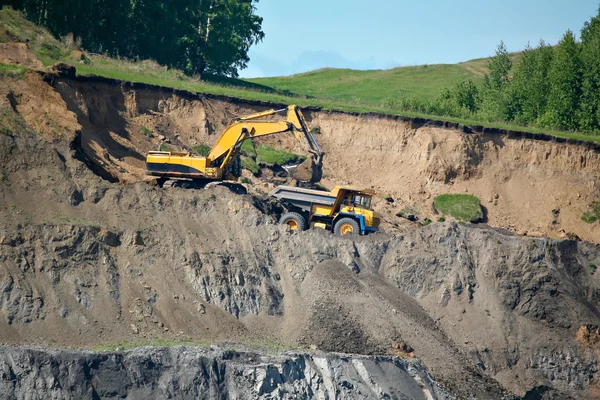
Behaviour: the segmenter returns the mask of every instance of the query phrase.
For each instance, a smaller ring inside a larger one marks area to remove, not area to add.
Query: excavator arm
[[[322,162],[322,157],[324,154],[314,136],[309,130],[306,122],[302,113],[296,105],[291,105],[285,109],[276,110],[274,109],[240,118],[229,126],[222,134],[213,147],[207,157],[213,167],[217,167],[223,170],[227,170],[229,166],[238,155],[243,141],[247,139],[287,132],[293,133],[297,139],[305,141],[307,150],[311,155],[311,169],[320,169]],[[279,122],[263,121],[256,121],[285,111],[287,111],[287,116],[286,121]]]

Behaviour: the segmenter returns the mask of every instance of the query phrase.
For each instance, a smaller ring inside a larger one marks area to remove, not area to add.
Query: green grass
[[[444,194],[434,198],[434,205],[436,210],[445,215],[448,215],[460,221],[473,222],[483,219],[483,213],[479,198],[472,195],[464,194]]]
[[[241,159],[241,164],[242,168],[246,169],[253,173],[254,175],[258,175],[260,172],[260,168],[254,159],[253,159],[249,157],[242,156]]]
[[[590,136],[574,132],[568,132],[526,127],[498,122],[489,122],[404,111],[393,105],[400,94],[414,96],[421,99],[430,99],[438,95],[441,90],[466,78],[481,79],[486,69],[487,59],[479,59],[453,65],[435,65],[408,67],[377,71],[362,71],[327,69],[286,77],[266,78],[242,80],[204,75],[202,80],[187,76],[183,72],[162,66],[150,60],[133,62],[95,55],[89,57],[89,64],[82,64],[69,53],[69,49],[45,30],[28,21],[19,13],[9,8],[0,9],[0,27],[0,41],[28,41],[31,49],[46,66],[59,61],[75,66],[79,75],[87,76],[96,75],[123,81],[141,83],[201,93],[227,96],[239,99],[262,101],[279,105],[296,104],[302,107],[319,107],[325,110],[359,113],[375,113],[442,120],[467,125],[482,125],[486,127],[549,134],[559,137],[576,139],[600,143],[600,136]]]
[[[141,133],[145,136],[149,137],[152,136],[152,130],[151,130],[144,126],[141,126],[140,129],[140,133]]]
[[[160,151],[169,152],[171,151],[169,147],[165,144],[164,143],[160,145]]]
[[[600,219],[600,202],[593,202],[591,206],[591,210],[589,211],[584,212],[584,213],[581,218],[583,221],[589,224],[593,223]]]
[[[211,147],[205,144],[201,144],[194,146],[192,149],[201,156],[206,157],[210,153],[211,149]]]
[[[274,88],[281,92],[300,94],[315,98],[323,98],[347,102],[380,105],[385,99],[397,97],[403,95],[412,95],[424,100],[430,100],[438,96],[444,88],[453,86],[462,81],[469,78],[479,82],[483,77],[470,71],[462,65],[439,64],[397,68],[388,70],[374,70],[362,71],[346,69],[333,69],[329,68],[285,77],[279,77],[247,79],[247,81]]]
[[[184,339],[178,340],[157,338],[155,339],[131,342],[113,343],[91,347],[93,351],[102,352],[118,352],[135,348],[152,346],[153,347],[163,347],[188,346],[206,348],[210,348],[210,343],[200,342],[195,342],[188,339]]]
[[[247,157],[250,157],[255,158],[257,155],[254,143],[252,139],[247,139],[242,143],[241,150],[241,154]]]
[[[265,145],[259,145],[257,150],[257,154],[256,161],[263,164],[270,165],[278,164],[279,165],[284,165],[300,161],[304,161],[306,157],[296,154],[282,150],[275,149],[269,146]]]
[[[20,78],[24,77],[25,73],[27,70],[27,68],[20,66],[6,64],[0,63],[0,77],[11,77]]]
[[[36,25],[24,18],[21,13],[7,7],[0,10],[0,28],[0,42],[9,42],[14,41],[23,42],[27,42],[32,51],[44,65],[51,65],[69,56],[70,52],[67,47],[57,40],[45,29]]]

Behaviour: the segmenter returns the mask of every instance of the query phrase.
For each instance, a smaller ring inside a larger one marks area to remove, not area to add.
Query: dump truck
[[[176,186],[190,188],[206,186],[207,182],[234,181],[241,175],[240,150],[244,140],[265,136],[289,132],[293,133],[297,139],[304,141],[306,149],[310,156],[298,169],[290,168],[291,173],[294,178],[301,181],[318,182],[321,178],[322,158],[324,154],[314,136],[310,130],[300,109],[295,105],[291,105],[286,108],[277,110],[273,109],[243,117],[235,119],[223,132],[206,157],[196,156],[186,152],[150,151],[146,158],[146,170],[147,174],[158,177],[158,182],[161,187]],[[277,122],[264,119],[276,114],[287,112],[286,120]]]
[[[280,219],[280,223],[287,225],[290,229],[299,231],[314,227],[321,228],[332,232],[337,235],[357,234],[364,235],[378,231],[380,217],[371,207],[372,198],[376,193],[372,190],[346,186],[336,186],[332,191],[325,191],[286,186],[278,186],[269,194],[280,202],[286,210]]]

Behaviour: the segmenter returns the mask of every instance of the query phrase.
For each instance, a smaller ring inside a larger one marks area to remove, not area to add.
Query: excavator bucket
[[[291,177],[299,181],[309,182],[316,183],[321,181],[322,175],[322,156],[314,154],[312,154],[312,157],[307,158],[305,161],[298,165],[290,166],[285,167]]]

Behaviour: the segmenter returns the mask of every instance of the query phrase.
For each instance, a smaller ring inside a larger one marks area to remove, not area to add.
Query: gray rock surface
[[[270,356],[244,351],[212,349],[203,349],[196,347],[145,347],[114,353],[101,353],[86,351],[29,348],[0,347],[0,399],[12,400],[52,398],[58,400],[125,398],[133,400],[174,398],[184,400],[193,399],[395,399],[434,400],[452,398],[436,384],[419,362],[392,357],[347,355],[319,353],[312,354],[291,352]]]

